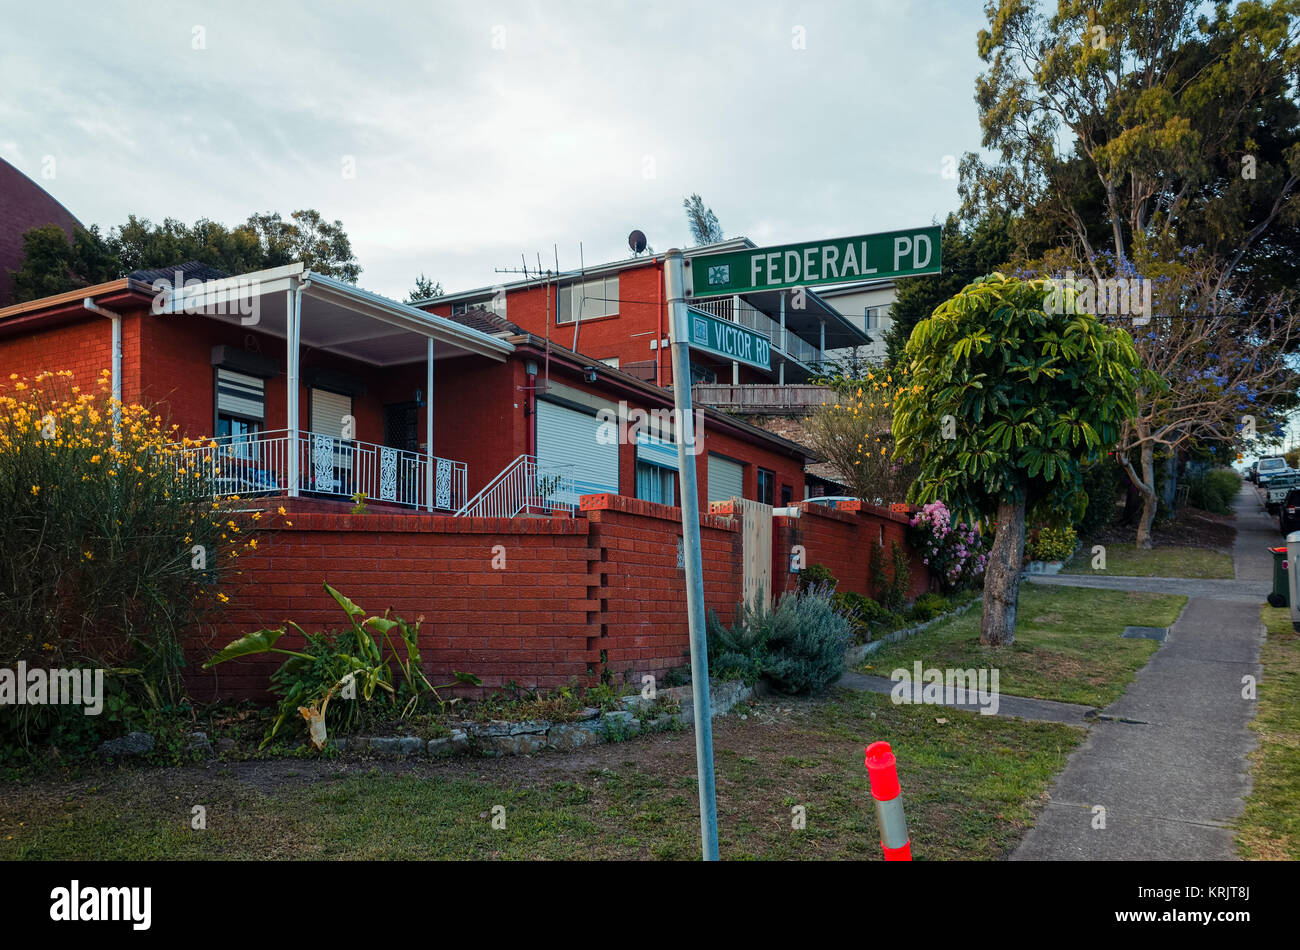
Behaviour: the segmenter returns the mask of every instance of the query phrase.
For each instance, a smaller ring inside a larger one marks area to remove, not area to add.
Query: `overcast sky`
[[[0,0],[5,28],[0,34],[0,155],[38,181],[84,223],[109,227],[136,215],[241,222],[252,212],[313,208],[344,223],[362,268],[359,286],[401,299],[421,270],[453,291],[497,283],[494,267],[552,265],[557,244],[561,268],[577,268],[581,241],[588,264],[627,257],[627,232],[640,227],[657,250],[690,243],[681,198],[699,191],[730,237],[746,235],[761,245],[926,225],[957,207],[956,181],[943,176],[944,159],[978,147],[975,35],[983,22],[979,0],[852,0],[848,2],[573,2],[179,3],[21,4]]]

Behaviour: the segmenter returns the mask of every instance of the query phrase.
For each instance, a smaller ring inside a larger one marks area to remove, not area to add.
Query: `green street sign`
[[[690,259],[694,296],[699,297],[939,273],[941,265],[940,227],[921,228],[700,256]]]
[[[687,306],[689,346],[734,361],[766,370],[771,369],[771,342],[766,336],[735,323],[721,319],[701,310]]]

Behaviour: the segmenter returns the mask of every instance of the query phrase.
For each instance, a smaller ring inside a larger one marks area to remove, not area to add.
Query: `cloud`
[[[59,159],[51,192],[83,220],[111,227],[130,215],[240,221],[252,212],[313,207],[344,222],[364,270],[361,285],[401,297],[421,270],[453,289],[491,285],[495,268],[552,262],[556,244],[564,267],[577,266],[579,241],[587,263],[625,256],[627,231],[639,226],[658,250],[689,241],[680,200],[698,190],[729,234],[773,242],[925,224],[956,206],[955,184],[937,174],[942,156],[977,148],[979,132],[972,98],[979,5],[889,1],[819,4],[758,2],[724,8],[683,2],[391,4],[236,3],[219,5],[130,3],[75,12],[50,3],[29,8],[20,27],[0,36],[0,121],[7,132],[0,153],[31,175],[46,153]]]

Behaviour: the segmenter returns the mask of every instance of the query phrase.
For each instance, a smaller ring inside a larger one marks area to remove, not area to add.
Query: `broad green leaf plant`
[[[295,710],[307,721],[312,742],[318,749],[324,747],[327,738],[325,716],[329,704],[336,694],[371,701],[378,689],[393,705],[405,701],[398,718],[406,718],[413,712],[424,694],[430,694],[443,710],[459,701],[458,697],[444,702],[437,691],[459,685],[481,686],[481,680],[472,674],[453,671],[454,682],[435,687],[424,674],[417,643],[421,617],[413,625],[399,617],[368,616],[365,610],[325,582],[324,589],[339,605],[349,618],[352,648],[319,650],[316,654],[279,647],[276,643],[292,628],[305,639],[309,648],[326,646],[322,636],[312,637],[291,620],[279,628],[259,630],[231,642],[203,665],[206,670],[226,661],[266,653],[279,653],[289,658],[273,678],[283,689],[277,714],[261,745],[267,745]],[[335,671],[324,679],[304,673],[322,663]],[[391,664],[395,664],[400,677],[394,678]],[[394,631],[403,646],[400,650],[394,640]],[[388,656],[384,655],[383,643],[388,645]]]

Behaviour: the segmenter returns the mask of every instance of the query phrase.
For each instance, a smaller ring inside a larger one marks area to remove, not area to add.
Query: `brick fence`
[[[240,557],[242,576],[217,624],[193,635],[189,642],[190,686],[200,698],[264,697],[272,672],[284,657],[275,654],[230,661],[206,672],[198,668],[216,649],[249,632],[294,621],[308,631],[346,629],[346,616],[321,587],[324,580],[372,614],[388,609],[410,621],[423,616],[420,647],[426,672],[435,683],[449,681],[452,669],[475,673],[489,690],[513,682],[528,688],[595,682],[604,674],[633,680],[689,665],[684,576],[680,563],[681,509],[615,495],[584,496],[578,517],[498,519],[373,512],[357,515],[321,510],[322,504],[296,500],[286,518],[268,518],[257,549]],[[902,540],[905,517],[876,509],[847,512],[806,504],[801,519],[774,518],[775,585],[779,591],[794,586],[788,571],[789,544],[804,543],[810,563],[825,563],[840,580],[840,588],[866,593],[870,544],[879,537]],[[728,622],[742,595],[743,555],[738,519],[704,514],[701,525],[706,605]],[[912,593],[927,589],[926,570],[913,564]],[[280,644],[291,649],[301,646],[302,637],[292,631]]]

